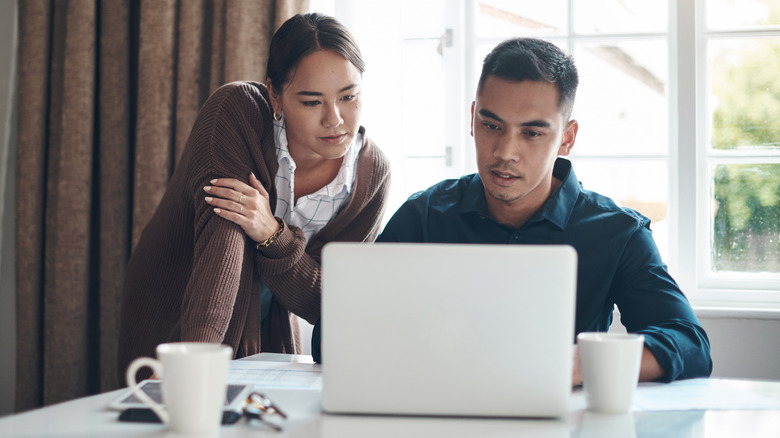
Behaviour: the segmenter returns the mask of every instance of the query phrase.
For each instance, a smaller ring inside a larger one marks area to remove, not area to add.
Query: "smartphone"
[[[240,411],[245,403],[246,398],[253,388],[252,384],[242,384],[232,383],[227,385],[226,390],[226,397],[224,407],[224,411]],[[110,409],[121,411],[132,408],[137,409],[148,409],[148,406],[135,396],[129,388],[118,398],[108,405]],[[160,404],[164,404],[162,400],[161,380],[145,380],[139,383],[140,389],[150,396],[150,398]]]
[[[119,416],[119,421],[128,422],[161,423],[161,421],[155,412],[148,408],[129,408],[122,411]],[[239,411],[225,410],[222,417],[222,424],[234,424],[241,418],[241,414]]]

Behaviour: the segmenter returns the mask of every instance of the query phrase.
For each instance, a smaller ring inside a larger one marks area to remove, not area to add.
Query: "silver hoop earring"
[[[273,112],[273,119],[276,121],[280,121],[282,117],[282,115],[281,113]]]

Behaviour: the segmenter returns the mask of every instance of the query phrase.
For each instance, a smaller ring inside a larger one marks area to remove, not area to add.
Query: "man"
[[[513,39],[500,44],[486,57],[471,111],[471,131],[476,147],[478,173],[444,181],[410,197],[393,216],[379,238],[379,242],[489,243],[498,244],[569,244],[577,250],[579,259],[575,329],[577,333],[585,331],[606,331],[611,323],[614,304],[618,306],[623,324],[629,332],[645,334],[640,380],[672,381],[676,379],[709,376],[712,365],[708,338],[687,300],[663,264],[649,228],[650,220],[633,210],[619,207],[610,199],[582,188],[568,160],[558,157],[570,155],[578,130],[578,122],[570,119],[578,83],[578,74],[572,60],[551,43],[534,39]],[[573,384],[581,383],[578,355],[575,347]]]

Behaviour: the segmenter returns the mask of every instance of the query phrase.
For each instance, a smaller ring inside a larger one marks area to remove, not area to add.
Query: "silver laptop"
[[[329,243],[322,252],[322,364],[323,381],[322,408],[326,413],[515,417],[556,417],[566,414],[571,391],[577,259],[575,249],[566,246],[380,243],[375,244]]]

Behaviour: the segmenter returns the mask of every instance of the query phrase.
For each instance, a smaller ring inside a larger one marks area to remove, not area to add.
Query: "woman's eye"
[[[346,95],[346,96],[341,97],[342,101],[348,102],[353,101],[356,97],[356,95]]]
[[[318,101],[303,101],[302,103],[304,106],[311,107],[317,106],[320,102]]]

